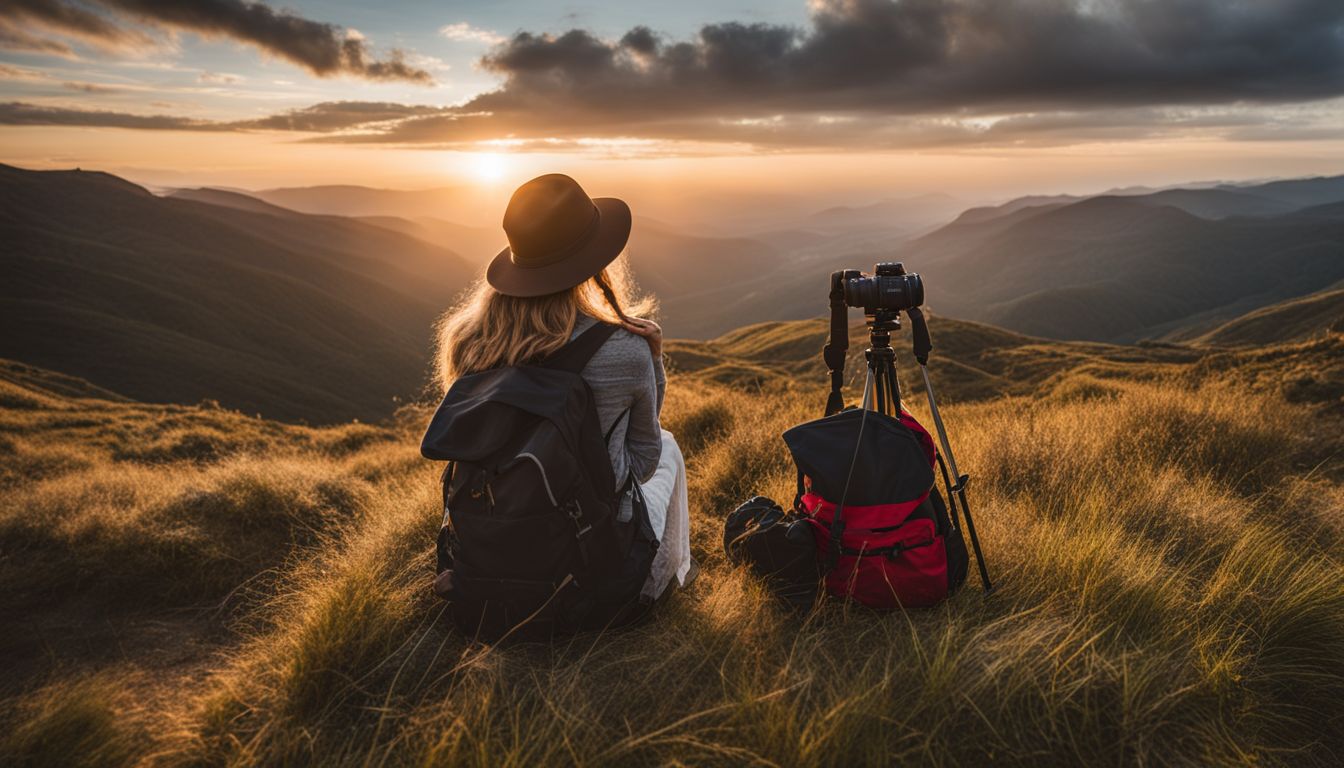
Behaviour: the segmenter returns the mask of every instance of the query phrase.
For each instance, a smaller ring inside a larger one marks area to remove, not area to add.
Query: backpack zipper
[[[536,456],[529,452],[522,452],[515,459],[527,458],[534,462],[538,469],[542,479],[545,490],[553,506],[559,507],[560,506],[553,492],[546,472],[541,462]]]

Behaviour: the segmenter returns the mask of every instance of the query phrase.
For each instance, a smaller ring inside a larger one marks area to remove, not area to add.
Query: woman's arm
[[[653,362],[654,378],[656,385],[655,415],[660,415],[666,387],[666,380],[662,357],[662,329],[655,321],[637,318],[625,318],[622,322],[622,327],[633,334],[643,337],[648,344]]]
[[[628,419],[625,441],[629,465],[636,478],[641,482],[646,482],[656,471],[661,454],[662,444],[658,409],[661,404],[662,388],[655,372],[653,358],[641,355],[644,364],[635,383],[635,391]]]

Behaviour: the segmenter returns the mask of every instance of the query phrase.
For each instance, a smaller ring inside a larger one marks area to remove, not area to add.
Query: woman
[[[447,314],[439,328],[439,382],[445,389],[458,377],[494,368],[538,362],[599,321],[620,325],[580,373],[592,389],[603,434],[609,434],[608,451],[619,490],[630,476],[639,484],[653,531],[660,543],[641,595],[647,600],[657,599],[674,581],[685,586],[694,575],[689,546],[689,521],[684,459],[672,435],[660,427],[659,416],[665,388],[661,328],[651,320],[638,317],[653,310],[653,301],[634,298],[621,257],[630,233],[631,217],[627,204],[615,198],[591,199],[571,177],[552,173],[527,182],[513,194],[502,221],[509,245],[490,263],[485,280],[477,285],[468,299]],[[624,493],[618,519],[629,520],[632,514],[632,491]]]

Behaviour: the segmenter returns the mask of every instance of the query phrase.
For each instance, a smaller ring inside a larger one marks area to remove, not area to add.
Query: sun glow
[[[466,167],[478,182],[485,184],[494,184],[503,180],[510,170],[512,163],[509,155],[496,152],[474,152],[468,157]]]

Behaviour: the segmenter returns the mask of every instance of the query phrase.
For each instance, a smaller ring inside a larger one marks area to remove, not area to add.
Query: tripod
[[[920,368],[931,413],[942,450],[936,456],[946,489],[951,525],[959,533],[962,529],[962,518],[975,555],[984,594],[988,595],[993,589],[966,497],[966,486],[970,476],[959,473],[936,400],[934,391],[927,369],[927,359],[932,346],[922,310],[915,307],[905,310],[911,321],[915,356]],[[870,329],[870,346],[865,351],[867,370],[861,408],[897,418],[901,409],[900,388],[895,365],[895,352],[890,343],[892,331],[900,331],[900,310],[876,309],[867,321]],[[839,367],[843,367],[844,350],[840,350]],[[832,540],[839,542],[837,525]],[[839,402],[838,393],[834,393],[831,403]],[[834,355],[827,349],[828,364]],[[840,520],[839,508],[835,520]]]

